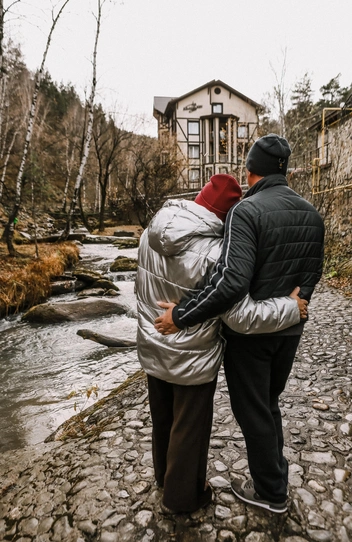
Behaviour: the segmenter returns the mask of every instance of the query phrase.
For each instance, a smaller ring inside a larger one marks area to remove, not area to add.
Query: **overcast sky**
[[[98,53],[98,99],[106,109],[122,112],[126,121],[143,116],[145,120],[143,131],[156,136],[156,121],[152,118],[153,96],[180,96],[214,79],[219,79],[261,104],[275,84],[275,75],[281,77],[285,53],[286,57],[285,87],[287,91],[307,73],[312,80],[315,101],[320,98],[319,88],[341,72],[340,84],[348,87],[352,82],[352,33],[351,28],[352,0],[220,0],[106,0]],[[97,10],[97,0],[70,0],[55,31],[47,62],[47,68],[56,82],[73,83],[81,97],[90,88],[91,72],[91,58],[95,35],[95,20],[93,15]],[[51,21],[51,8],[62,6],[63,0],[22,0],[13,7],[5,25],[7,32],[15,42],[20,44],[28,67],[34,69],[40,66]],[[5,8],[14,0],[4,0]]]

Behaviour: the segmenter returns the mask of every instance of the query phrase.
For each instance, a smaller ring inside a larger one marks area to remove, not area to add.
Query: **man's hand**
[[[291,292],[290,297],[296,300],[299,308],[300,314],[301,319],[307,319],[308,313],[308,301],[299,297],[298,294],[300,290],[300,287],[297,287]]]
[[[154,326],[157,331],[164,335],[174,334],[180,330],[174,323],[172,319],[172,311],[176,304],[174,303],[158,302],[157,304],[162,308],[167,309],[163,315],[158,317],[155,321],[155,325]]]

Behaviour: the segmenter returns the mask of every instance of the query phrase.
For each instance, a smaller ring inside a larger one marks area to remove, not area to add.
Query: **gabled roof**
[[[165,114],[170,107],[179,101],[200,91],[207,88],[217,86],[221,86],[227,90],[231,93],[237,96],[257,109],[262,107],[261,105],[220,80],[213,80],[179,97],[174,98],[160,97],[154,97],[154,109],[155,109],[163,114]]]
[[[155,96],[154,99],[154,109],[163,114],[164,114],[167,107],[170,101],[174,100],[174,98],[170,97]]]

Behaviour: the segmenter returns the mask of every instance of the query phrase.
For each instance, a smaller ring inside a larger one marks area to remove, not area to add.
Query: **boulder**
[[[130,310],[130,308],[116,302],[103,299],[88,298],[83,300],[53,303],[47,303],[35,306],[30,309],[23,315],[22,319],[31,323],[35,323],[48,324],[73,321],[79,321],[87,319],[100,318],[106,316],[127,314]]]
[[[74,279],[69,279],[71,280],[64,279],[66,280],[56,281],[52,282],[50,286],[50,294],[54,296],[63,294],[75,291],[76,289],[76,280]]]
[[[113,245],[118,247],[119,248],[137,248],[139,245],[139,239],[137,238],[117,238],[113,243]]]
[[[85,244],[109,244],[113,243],[116,239],[116,237],[112,236],[89,235],[88,235],[87,235],[82,242]]]
[[[82,268],[76,268],[72,273],[72,275],[78,279],[78,280],[88,284],[91,285],[98,280],[102,279],[102,275],[99,273],[88,269]]]
[[[93,297],[102,296],[105,294],[105,290],[103,288],[99,288],[96,287],[92,288],[84,289],[77,294],[77,297],[80,298]]]
[[[110,271],[112,272],[127,271],[133,271],[137,270],[138,264],[137,260],[135,259],[122,256],[118,256],[115,260],[110,266]]]
[[[106,293],[103,295],[108,296],[115,297],[120,295],[118,291],[111,289],[104,292]]]
[[[92,284],[92,288],[102,288],[105,290],[116,290],[118,293],[119,289],[118,286],[117,286],[111,281],[110,280],[101,278],[102,279],[100,279],[96,281]]]

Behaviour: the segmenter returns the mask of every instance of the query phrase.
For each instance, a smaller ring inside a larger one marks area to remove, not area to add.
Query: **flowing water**
[[[99,386],[98,399],[106,395],[140,367],[134,349],[122,349],[110,348],[82,338],[76,334],[79,329],[89,329],[105,335],[135,340],[136,332],[136,319],[125,316],[113,316],[87,321],[47,325],[31,324],[21,321],[21,314],[0,321],[0,451],[19,448],[41,442],[63,422],[79,410],[88,406],[96,400],[95,395],[86,402],[85,390],[94,385]],[[82,266],[101,271],[119,286],[121,293],[117,300],[129,305],[135,310],[134,281],[134,273],[109,273],[109,265],[119,254],[137,258],[137,249],[122,250],[110,245],[85,245],[81,248]],[[73,299],[76,294],[67,294],[50,299],[51,302]],[[75,398],[66,399],[72,391],[78,392]]]

